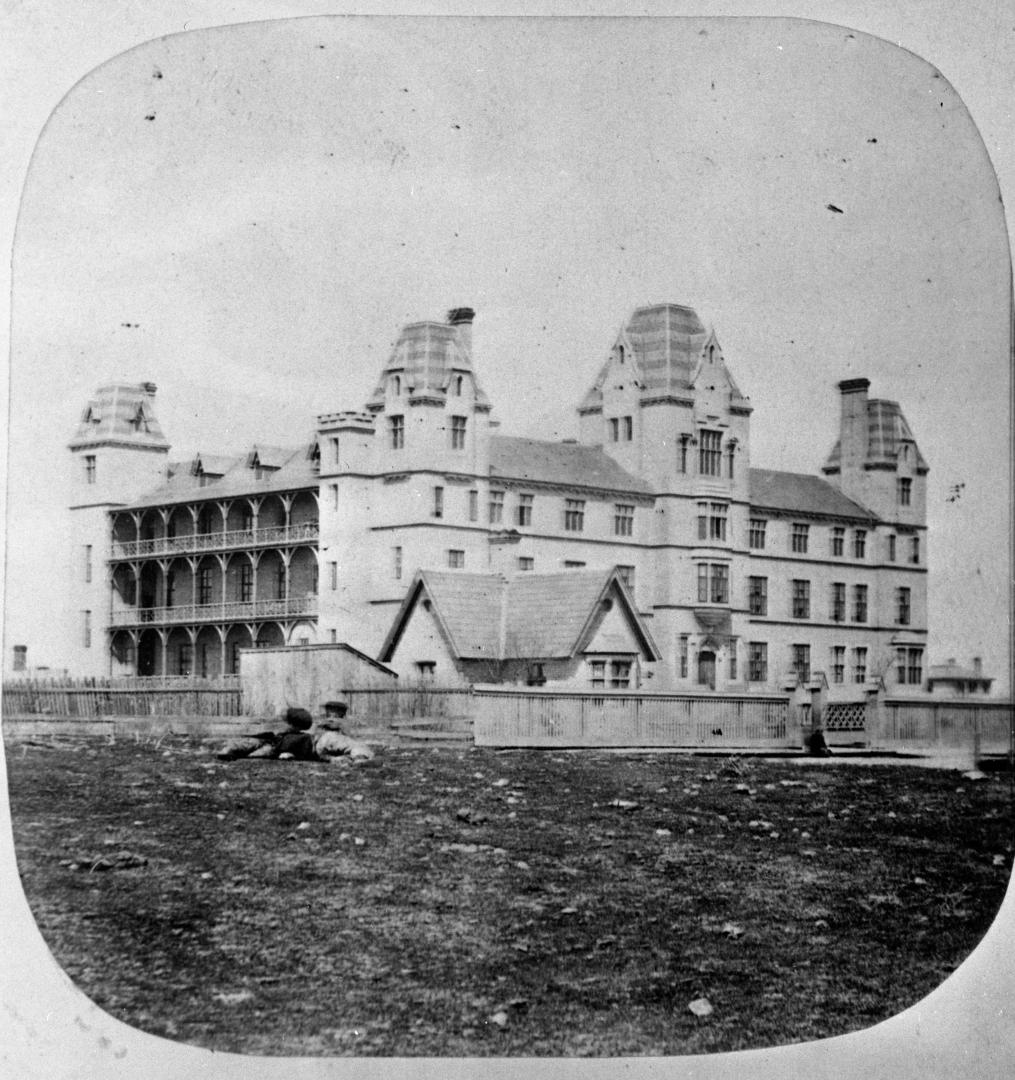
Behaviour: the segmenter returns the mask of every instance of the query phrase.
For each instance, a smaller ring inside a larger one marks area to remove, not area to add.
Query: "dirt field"
[[[844,1033],[889,1017],[937,986],[974,947],[998,909],[1013,862],[1011,788],[1007,777],[970,782],[957,773],[890,766],[846,767],[740,758],[436,749],[388,749],[367,767],[254,761],[218,763],[198,741],[175,735],[164,740],[68,738],[10,740],[6,748],[19,867],[32,910],[57,959],[81,989],[107,1011],[143,1030],[222,1050],[264,1054],[436,1055],[609,1055],[697,1053],[756,1047]]]

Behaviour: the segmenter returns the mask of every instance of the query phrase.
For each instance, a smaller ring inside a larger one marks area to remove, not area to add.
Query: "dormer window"
[[[139,406],[130,422],[132,429],[136,432],[148,432],[148,424],[145,416],[143,407]]]
[[[463,391],[463,386],[464,380],[463,376],[459,375],[455,377],[453,384],[453,390],[454,396],[461,396]]]
[[[618,363],[622,366],[625,362],[625,350],[622,344],[617,346],[617,351]]]

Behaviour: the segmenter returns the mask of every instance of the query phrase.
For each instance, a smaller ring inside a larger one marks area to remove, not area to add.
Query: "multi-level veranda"
[[[318,504],[316,490],[302,489],[158,506],[125,508],[112,514],[110,644],[114,674],[213,676],[238,673],[241,648],[295,644],[315,636],[318,584]]]

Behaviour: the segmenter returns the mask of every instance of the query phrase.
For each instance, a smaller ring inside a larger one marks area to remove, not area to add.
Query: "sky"
[[[715,330],[734,378],[752,401],[751,465],[817,473],[837,434],[839,379],[868,376],[873,396],[899,400],[929,466],[930,663],[982,654],[987,669],[1008,686],[1011,459],[1008,236],[989,150],[1004,182],[1015,174],[1009,143],[1013,32],[1001,5],[973,5],[963,21],[933,2],[942,22],[935,38],[907,3],[888,16],[847,4],[786,5],[854,28],[798,21],[737,19],[447,20],[307,18],[180,32],[186,19],[121,26],[115,49],[89,23],[73,68],[34,41],[16,54],[27,72],[39,55],[49,61],[48,97],[36,91],[19,124],[39,140],[24,171],[12,266],[5,644],[28,643],[31,662],[59,665],[53,623],[67,441],[92,390],[106,380],[155,381],[157,414],[178,458],[309,440],[317,413],[363,406],[402,323],[474,306],[474,363],[503,432],[554,439],[577,434],[576,409],[625,318],[638,305],[670,300],[692,306]],[[306,5],[235,5],[285,15]],[[34,30],[70,47],[40,16]],[[932,61],[862,32],[882,32]]]

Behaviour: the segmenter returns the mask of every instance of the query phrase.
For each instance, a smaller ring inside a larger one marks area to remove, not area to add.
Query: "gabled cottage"
[[[638,687],[660,654],[616,567],[606,572],[577,570],[554,574],[525,574],[509,579],[501,575],[420,571],[415,575],[380,653],[380,661],[391,666],[402,678],[432,680],[437,684],[504,683],[626,689]]]

